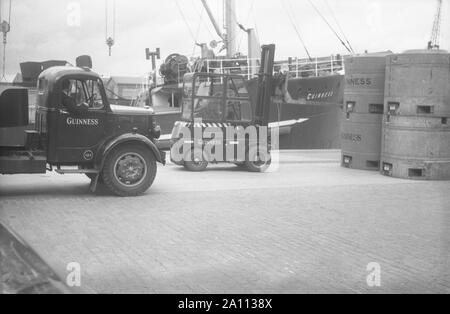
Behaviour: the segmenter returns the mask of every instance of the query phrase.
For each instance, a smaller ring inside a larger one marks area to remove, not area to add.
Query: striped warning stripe
[[[188,127],[201,128],[211,127],[218,128],[222,128],[231,126],[231,123],[184,123],[178,125],[184,127]]]

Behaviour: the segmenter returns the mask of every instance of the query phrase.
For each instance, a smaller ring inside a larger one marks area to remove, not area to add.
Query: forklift
[[[157,148],[157,142],[160,135],[160,127],[155,123],[153,110],[149,108],[135,108],[110,105],[100,76],[91,70],[93,62],[89,56],[78,57],[76,66],[56,66],[45,70],[39,75],[37,85],[37,109],[34,129],[25,131],[16,127],[29,125],[27,89],[19,87],[9,87],[0,89],[0,175],[25,174],[42,174],[53,170],[60,174],[84,174],[91,179],[90,191],[95,192],[98,183],[102,183],[114,194],[124,197],[140,195],[149,189],[153,183],[157,172],[157,163],[165,164],[165,154]],[[18,139],[11,142],[11,138]]]
[[[277,86],[273,76],[275,49],[275,45],[263,45],[262,50],[261,66],[257,80],[246,81],[242,75],[206,73],[185,74],[183,81],[183,92],[181,121],[177,121],[174,126],[171,139],[171,160],[175,165],[184,166],[187,170],[197,172],[205,170],[210,163],[233,163],[252,172],[265,172],[271,166],[271,137],[268,131],[269,127],[269,111],[271,102]],[[247,133],[233,134],[233,138],[223,136],[230,130],[247,130],[253,127],[257,136],[251,136]],[[256,94],[249,93],[251,83],[256,85]],[[243,148],[243,153],[239,154],[238,146]],[[207,132],[207,130],[215,130],[219,132]],[[229,154],[231,148],[233,153]],[[222,136],[217,136],[221,132]]]

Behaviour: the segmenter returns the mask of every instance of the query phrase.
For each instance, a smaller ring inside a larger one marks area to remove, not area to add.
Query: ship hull
[[[289,130],[285,131],[280,134],[280,149],[340,149],[340,143],[341,107],[343,103],[343,98],[344,76],[339,75],[321,77],[301,78],[290,79],[288,83],[288,89],[289,93],[294,100],[299,101],[304,104],[289,104],[291,103],[272,104],[270,112],[270,122],[287,121],[295,120],[302,121],[291,126]],[[249,84],[250,93],[256,94],[255,84]]]
[[[340,114],[341,110],[338,104],[331,104],[322,106],[312,105],[305,105],[301,107],[294,105],[285,104],[281,106],[281,121],[285,121],[295,119],[302,119],[309,118],[306,121],[293,125],[287,134],[280,134],[280,149],[339,149],[340,147]],[[274,113],[271,118],[271,122],[279,121]]]
[[[279,149],[336,149],[340,148],[340,132],[341,108],[343,101],[343,87],[344,83],[343,76],[339,75],[334,76],[293,79],[289,80],[288,88],[289,92],[293,99],[298,100],[303,100],[304,105],[283,103],[271,105],[269,122],[296,121],[302,121],[298,123],[294,123],[280,134]],[[155,109],[156,121],[160,126],[163,134],[160,143],[160,149],[169,149],[170,145],[170,136],[175,122],[180,120],[181,116],[181,110],[176,108],[169,110],[156,106]],[[256,81],[251,80],[248,86],[251,97],[254,97],[256,93]]]

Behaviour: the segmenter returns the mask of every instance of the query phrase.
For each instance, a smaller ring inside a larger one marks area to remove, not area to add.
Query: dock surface
[[[82,290],[100,293],[387,293],[450,293],[450,182],[409,181],[385,177],[375,172],[360,171],[340,168],[340,151],[296,151],[281,153],[280,169],[274,173],[257,174],[244,171],[233,165],[213,166],[203,173],[190,173],[175,165],[160,166],[154,186],[143,196],[134,198],[118,198],[101,189],[95,194],[89,193],[89,180],[81,175],[28,175],[0,176],[0,219],[28,242],[61,277],[67,276],[67,264],[75,262],[81,266]],[[370,286],[367,280],[374,262],[380,266],[380,286]]]

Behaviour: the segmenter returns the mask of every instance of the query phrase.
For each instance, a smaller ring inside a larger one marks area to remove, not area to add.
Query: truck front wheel
[[[157,169],[156,160],[152,152],[142,147],[134,145],[124,145],[113,150],[106,158],[102,176],[104,184],[116,195],[124,197],[137,196],[148,190],[153,183],[156,176]]]

